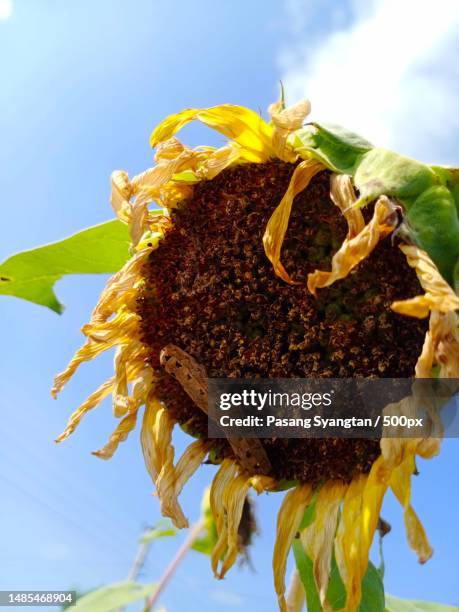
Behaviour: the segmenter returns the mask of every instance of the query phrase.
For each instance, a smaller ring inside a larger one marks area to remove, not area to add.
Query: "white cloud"
[[[281,53],[279,60],[288,100],[292,102],[303,97],[311,98],[314,119],[339,123],[360,133],[376,144],[393,148],[428,161],[459,164],[459,66],[456,59],[459,54],[459,2],[455,0],[380,0],[373,1],[353,0],[343,10],[341,2],[328,3],[324,16],[323,4],[302,0],[289,0],[287,5],[291,18],[291,36]],[[302,24],[300,36],[298,24]]]
[[[0,0],[0,21],[9,19],[11,17],[13,9],[12,1],[10,0]]]

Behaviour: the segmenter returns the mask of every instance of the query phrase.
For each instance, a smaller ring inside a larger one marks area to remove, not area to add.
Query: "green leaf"
[[[165,519],[159,521],[153,528],[145,532],[140,539],[140,543],[147,544],[159,538],[175,536],[177,534],[177,530],[169,519]]]
[[[302,544],[300,538],[294,539],[292,547],[295,561],[305,593],[308,612],[321,612],[322,610],[319,596],[313,574],[313,565],[312,561],[305,552]]]
[[[0,265],[0,294],[15,296],[47,307],[60,314],[63,310],[63,306],[58,300],[53,290],[54,283],[64,275],[74,274],[112,273],[119,270],[128,258],[129,238],[127,226],[117,220],[112,220],[77,233],[63,240],[13,255]]]
[[[335,555],[333,553],[332,559],[329,583],[327,591],[327,599],[333,610],[340,610],[344,608],[346,601],[346,592],[345,587],[340,575],[336,561]]]
[[[359,608],[359,612],[385,612],[385,598],[383,582],[380,573],[373,563],[369,562],[367,569],[362,582],[362,596]]]
[[[80,599],[78,599],[76,605],[71,609],[75,612],[108,612],[119,609],[121,607],[149,596],[156,589],[156,584],[143,585],[129,581],[121,581],[123,582],[114,583],[91,592]]]
[[[210,506],[210,488],[207,488],[204,493],[201,504],[202,517],[204,526],[203,531],[203,535],[197,538],[193,543],[191,548],[196,551],[210,556],[218,539],[218,535],[216,526]]]
[[[459,606],[446,605],[434,602],[430,602],[414,600],[407,600],[398,598],[390,595],[386,595],[386,610],[389,612],[459,612]]]

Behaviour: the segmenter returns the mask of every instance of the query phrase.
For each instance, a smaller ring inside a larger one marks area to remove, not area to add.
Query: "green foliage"
[[[293,543],[292,547],[294,555],[296,566],[298,570],[305,593],[308,612],[321,612],[322,609],[313,574],[313,564],[311,559],[306,554],[299,538],[296,538]]]
[[[159,521],[153,528],[145,532],[140,539],[140,543],[144,544],[148,544],[159,538],[175,536],[177,534],[177,530],[169,519],[164,519]]]
[[[422,601],[401,599],[390,595],[386,595],[386,608],[387,612],[459,612],[459,606],[446,605],[434,602],[428,602]]]
[[[204,493],[201,505],[202,517],[204,527],[203,531],[203,535],[196,539],[193,543],[191,548],[196,551],[210,556],[218,538],[218,535],[216,525],[212,513],[210,505],[210,490],[208,487]]]
[[[380,573],[373,563],[369,562],[367,569],[362,582],[362,598],[359,607],[359,612],[384,612],[385,608],[385,598],[383,582]]]
[[[76,604],[72,609],[75,612],[109,612],[113,610],[117,610],[121,607],[131,603],[148,597],[156,588],[155,584],[142,585],[134,582],[127,581],[123,581],[105,586],[89,593],[78,600]]]
[[[129,238],[127,226],[117,220],[112,220],[77,233],[61,241],[46,245],[11,256],[0,267],[0,294],[15,296],[47,307],[60,314],[63,310],[63,306],[58,300],[53,290],[54,283],[66,274],[113,273],[120,269],[128,257]]]

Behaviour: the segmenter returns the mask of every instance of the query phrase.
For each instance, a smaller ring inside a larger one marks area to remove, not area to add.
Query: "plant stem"
[[[185,540],[168,566],[162,576],[155,591],[148,598],[144,609],[147,612],[151,611],[153,607],[157,602],[160,595],[182,561],[201,532],[204,526],[203,520],[200,520],[191,527]]]

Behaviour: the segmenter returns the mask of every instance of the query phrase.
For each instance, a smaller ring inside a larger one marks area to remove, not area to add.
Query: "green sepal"
[[[374,200],[382,195],[396,198],[408,208],[421,193],[433,186],[441,183],[441,179],[430,166],[383,148],[375,148],[363,155],[355,169],[354,178],[354,183],[359,192],[358,205],[363,205]]]
[[[449,189],[443,185],[429,187],[419,195],[407,212],[405,219],[409,229],[410,235],[414,242],[426,251],[435,263],[443,277],[454,287],[457,278],[459,259],[459,221],[455,201]]]
[[[336,172],[353,175],[362,156],[373,148],[372,144],[358,135],[338,125],[310,123],[294,133],[292,144],[299,153],[306,153],[325,164],[330,169]]]

